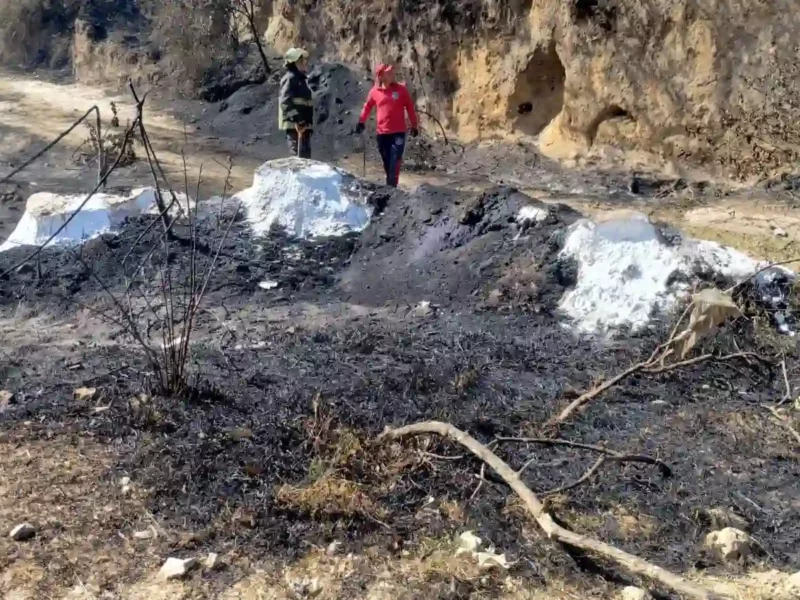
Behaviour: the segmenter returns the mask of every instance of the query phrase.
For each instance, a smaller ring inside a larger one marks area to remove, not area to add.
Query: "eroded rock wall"
[[[800,14],[795,0],[374,0],[273,0],[266,37],[278,50],[300,42],[317,54],[370,67],[382,60],[398,61],[422,105],[467,142],[496,136],[535,139],[544,154],[561,159],[580,159],[607,147],[642,153],[661,163],[695,168],[741,180],[760,178],[791,170],[800,157],[800,75]]]

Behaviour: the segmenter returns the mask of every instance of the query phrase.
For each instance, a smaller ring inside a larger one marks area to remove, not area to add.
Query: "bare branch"
[[[528,511],[541,527],[549,538],[577,548],[593,552],[615,562],[630,573],[653,580],[676,592],[698,600],[714,600],[722,598],[678,575],[599,540],[568,530],[557,524],[542,502],[524,483],[517,472],[484,445],[468,434],[447,423],[431,421],[412,425],[393,430],[388,428],[378,439],[384,441],[425,434],[437,434],[448,438],[463,446],[494,470],[521,498]]]
[[[99,106],[95,105],[89,109],[67,129],[41,150],[14,170],[9,174],[0,179],[0,185],[7,183],[11,179],[45,154],[67,136],[95,111],[99,130],[100,118]],[[105,183],[105,179],[102,175],[102,166],[101,167],[98,179],[98,187]],[[102,157],[100,164],[102,165]]]
[[[550,446],[563,446],[578,449],[587,450],[605,455],[608,461],[617,462],[636,462],[653,465],[658,467],[665,478],[672,475],[671,468],[665,463],[659,459],[644,455],[625,454],[600,446],[587,444],[561,439],[536,438],[514,437],[495,437],[496,443],[522,443],[543,445]]]
[[[554,495],[566,492],[578,487],[589,480],[599,471],[606,461],[606,457],[601,456],[586,472],[581,478],[569,484],[547,491],[541,493],[544,496]]]

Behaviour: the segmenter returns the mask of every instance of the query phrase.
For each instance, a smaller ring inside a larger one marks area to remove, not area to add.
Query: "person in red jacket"
[[[410,132],[413,138],[419,134],[418,119],[410,93],[405,86],[395,81],[394,66],[382,64],[376,68],[377,83],[370,91],[360,116],[356,131],[357,135],[363,133],[366,121],[370,118],[373,108],[377,107],[377,142],[386,175],[386,185],[397,187],[405,148],[407,131],[406,112],[411,126]]]

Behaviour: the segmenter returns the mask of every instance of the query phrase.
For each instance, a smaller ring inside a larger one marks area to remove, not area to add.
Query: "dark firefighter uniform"
[[[311,138],[313,134],[313,126],[314,114],[312,93],[307,81],[306,73],[298,65],[298,61],[304,61],[307,56],[307,52],[297,48],[292,48],[285,54],[286,72],[281,81],[279,100],[279,125],[286,133],[288,143],[293,156],[311,159]]]

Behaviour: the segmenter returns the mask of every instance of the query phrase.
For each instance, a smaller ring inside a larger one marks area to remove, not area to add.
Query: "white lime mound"
[[[667,241],[643,214],[628,215],[599,222],[582,219],[573,224],[567,233],[561,257],[576,259],[578,266],[577,285],[562,297],[559,308],[573,320],[577,329],[582,332],[599,333],[629,325],[635,332],[647,326],[655,312],[672,310],[680,299],[690,291],[690,282],[698,281],[697,271],[737,280],[748,278],[765,265],[736,250],[713,242],[683,238]]]
[[[373,212],[366,200],[369,195],[362,187],[358,179],[346,172],[323,163],[296,158],[289,158],[270,161],[259,167],[255,174],[253,186],[237,195],[246,212],[247,218],[255,234],[265,234],[274,226],[283,227],[289,235],[300,238],[310,238],[341,235],[351,232],[361,232],[369,223]]]
[[[143,188],[131,191],[131,195],[95,194],[71,221],[69,219],[86,199],[86,195],[66,195],[42,192],[31,195],[27,200],[25,211],[12,234],[0,247],[0,252],[23,246],[38,246],[43,244],[66,223],[68,224],[58,233],[51,243],[61,245],[76,245],[106,233],[115,233],[127,218],[157,212],[155,201],[155,192],[153,188]],[[184,202],[186,198],[179,198],[179,202]]]

